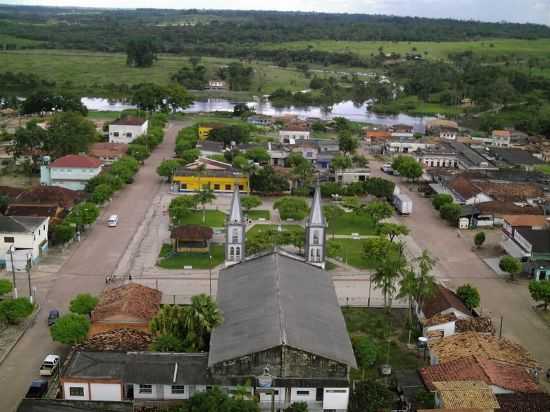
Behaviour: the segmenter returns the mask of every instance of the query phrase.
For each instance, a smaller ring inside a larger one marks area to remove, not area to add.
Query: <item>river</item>
[[[423,133],[427,122],[434,119],[434,117],[417,117],[404,114],[392,115],[383,115],[370,112],[366,104],[357,105],[351,101],[344,101],[334,105],[328,110],[319,106],[301,107],[273,107],[268,100],[244,102],[250,107],[255,109],[256,113],[276,116],[293,114],[303,118],[312,117],[327,120],[336,117],[343,117],[353,121],[389,126],[396,124],[406,124],[414,127],[414,131]],[[235,104],[241,102],[225,99],[212,98],[205,100],[197,100],[183,112],[189,113],[232,112]],[[103,98],[92,98],[84,97],[81,102],[90,110],[97,111],[122,111],[136,107],[121,101],[111,100]]]

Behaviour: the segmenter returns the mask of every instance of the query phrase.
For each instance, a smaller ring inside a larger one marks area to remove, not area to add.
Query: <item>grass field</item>
[[[497,39],[493,40],[452,42],[391,42],[387,41],[381,42],[327,41],[302,41],[272,44],[267,43],[260,46],[267,49],[281,49],[298,50],[310,47],[316,50],[331,52],[350,52],[367,57],[378,54],[381,46],[385,53],[398,53],[402,55],[409,52],[420,53],[431,59],[446,59],[450,53],[469,51],[488,57],[493,57],[498,55],[525,56],[547,56],[550,49],[550,39],[530,40],[508,39]]]
[[[251,229],[247,231],[247,236],[251,236],[256,234],[258,233],[262,233],[270,230],[277,229],[278,225],[268,224],[255,224]],[[302,226],[294,224],[285,224],[287,225],[282,225],[283,230],[287,230],[302,229]]]
[[[353,213],[346,213],[329,223],[328,234],[345,235],[350,235],[353,233],[357,233],[364,236],[371,235],[376,235],[376,226],[374,222],[366,216],[360,216]]]
[[[329,235],[328,239],[329,249],[330,251],[330,245],[339,245],[339,252],[330,254],[330,257],[340,260],[344,263],[359,269],[372,269],[373,264],[363,257],[363,240],[343,239],[331,239]]]
[[[220,211],[214,210],[206,210],[206,220],[207,221],[203,222],[203,211],[198,211],[194,212],[181,221],[181,225],[189,224],[195,224],[204,225],[212,227],[223,227],[225,223],[225,219],[226,215]]]
[[[19,38],[17,37],[4,34],[0,34],[0,45],[9,44],[14,44],[18,47],[23,46],[32,46],[34,47],[42,45],[42,42],[28,39]]]
[[[196,269],[208,269],[210,265],[210,261],[208,253],[179,253],[172,255],[166,256],[166,249],[163,245],[163,249],[161,252],[161,259],[159,262],[159,266],[166,269],[182,269],[186,266],[191,266]],[[212,256],[212,268],[217,266],[224,261],[224,245],[211,244],[210,248]]]
[[[258,220],[263,218],[264,219],[269,220],[271,216],[270,211],[268,210],[263,210],[259,209],[261,210],[251,210],[247,213],[247,217],[252,220]]]
[[[153,82],[166,85],[170,83],[171,76],[188,63],[188,58],[181,56],[160,54],[157,62],[151,68],[134,68],[126,66],[126,55],[121,53],[99,53],[79,51],[35,49],[31,50],[7,51],[0,52],[0,72],[10,71],[15,72],[32,73],[50,81],[56,81],[59,85],[68,82],[71,88],[84,91],[91,96],[101,96],[101,85],[112,84],[125,84],[132,85],[144,82]],[[294,90],[302,90],[308,87],[309,80],[305,78],[304,74],[293,68],[284,68],[274,67],[270,63],[251,63],[256,73],[252,87],[249,93],[267,94],[278,88],[283,87]],[[201,62],[208,68],[209,76],[213,76],[220,66],[227,64],[237,59],[210,58],[204,57]]]

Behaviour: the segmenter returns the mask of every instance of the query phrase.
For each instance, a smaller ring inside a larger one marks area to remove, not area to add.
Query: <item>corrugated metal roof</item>
[[[224,317],[224,323],[213,331],[210,345],[209,366],[279,346],[285,345],[355,367],[356,363],[351,343],[330,275],[323,270],[279,253],[271,253],[230,267],[221,271],[220,276],[217,300]]]

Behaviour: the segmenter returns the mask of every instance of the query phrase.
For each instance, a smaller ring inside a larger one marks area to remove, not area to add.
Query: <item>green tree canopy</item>
[[[400,175],[412,180],[419,178],[423,174],[423,169],[421,165],[417,160],[410,156],[406,156],[400,155],[393,161],[392,166],[393,169],[398,171]]]
[[[241,204],[246,213],[247,213],[252,209],[258,207],[262,204],[262,199],[258,196],[248,195],[250,196],[243,196],[241,199]]]
[[[33,312],[34,306],[26,297],[23,297],[15,299],[9,299],[0,301],[0,321],[10,324],[16,324],[27,317]]]
[[[391,217],[393,214],[393,208],[390,204],[385,201],[380,201],[376,200],[369,203],[364,207],[360,208],[357,212],[362,215],[370,217],[377,225],[381,220]]]
[[[97,204],[102,204],[106,202],[106,201],[110,199],[114,191],[112,187],[107,184],[100,184],[95,188],[93,193],[91,194],[90,199],[93,202]]]
[[[47,139],[44,145],[44,150],[56,158],[69,154],[87,153],[90,144],[96,141],[97,135],[94,124],[80,114],[75,112],[64,112],[54,115],[49,124],[47,135]]]
[[[53,227],[53,232],[56,243],[60,244],[65,243],[74,238],[76,231],[76,225],[63,222],[54,226]]]
[[[479,306],[480,302],[480,295],[478,290],[473,286],[469,284],[461,285],[457,290],[457,296],[463,301],[467,308],[471,310]]]
[[[392,402],[393,396],[392,392],[381,383],[373,380],[369,381],[357,381],[355,387],[350,396],[349,412],[378,412],[390,408]]]
[[[389,222],[385,222],[378,225],[378,234],[388,237],[390,241],[393,241],[396,237],[400,236],[404,236],[409,235],[410,231],[407,226],[400,224]]]
[[[521,273],[522,269],[522,264],[517,258],[507,255],[502,257],[499,263],[499,268],[510,275],[511,280],[514,280],[516,274]]]
[[[533,279],[529,284],[529,291],[532,297],[535,302],[542,302],[545,311],[550,303],[550,281],[546,280],[542,280],[538,281]]]
[[[129,41],[126,48],[127,58],[127,65],[140,68],[151,67],[157,59],[156,52],[156,48],[151,38],[141,37],[143,38],[136,38]]]
[[[254,148],[247,150],[245,156],[249,159],[253,161],[261,164],[265,164],[269,162],[271,158],[269,154],[266,149],[262,148]]]
[[[179,167],[182,163],[182,161],[177,159],[170,159],[166,160],[163,160],[159,166],[157,168],[157,174],[162,177],[165,177],[170,178],[172,175],[175,169]]]
[[[200,294],[192,297],[190,305],[185,310],[184,323],[187,329],[186,346],[192,351],[207,351],[209,347],[210,337],[212,330],[223,323],[223,316],[216,303],[211,297],[205,294]]]
[[[197,392],[189,399],[187,412],[259,412],[260,410],[258,403],[252,400],[242,399],[236,397],[232,398],[218,387],[214,387],[213,389],[203,392]]]
[[[300,197],[287,197],[289,196],[278,199],[274,204],[273,207],[278,210],[280,215],[281,219],[285,220],[289,219],[300,220],[304,219],[307,215],[309,208],[307,203],[305,199]]]
[[[359,143],[358,139],[354,137],[349,129],[345,129],[340,131],[338,137],[339,146],[340,150],[346,154],[350,154],[354,153],[357,148],[359,147]]]
[[[69,345],[75,345],[81,343],[86,339],[90,326],[90,321],[87,316],[74,313],[68,313],[68,314],[61,316],[50,329],[51,336],[54,341]]]
[[[451,225],[456,226],[459,219],[462,213],[462,208],[459,204],[453,203],[446,203],[442,205],[439,209],[441,218],[445,220],[451,224]]]
[[[89,315],[93,310],[96,306],[98,302],[98,298],[87,293],[78,294],[78,295],[70,301],[70,311],[77,314],[85,315]]]
[[[150,348],[151,351],[160,352],[184,352],[185,348],[183,343],[181,339],[173,335],[169,334],[164,334],[156,337],[153,341]]]
[[[331,167],[335,170],[340,170],[347,169],[352,167],[352,160],[350,156],[348,155],[344,155],[338,154],[340,155],[335,156],[331,162]]]
[[[177,225],[181,224],[183,220],[191,214],[198,204],[198,199],[194,196],[179,196],[171,200],[169,207],[169,215],[171,220],[173,224]]]
[[[445,193],[441,193],[435,195],[432,200],[432,204],[433,206],[436,210],[440,210],[441,206],[445,205],[446,204],[452,204],[454,201],[453,197],[449,194]]]
[[[82,202],[73,207],[69,215],[65,218],[65,222],[69,223],[73,223],[79,226],[89,225],[95,222],[98,217],[100,212],[98,207],[94,203],[88,202]]]
[[[365,183],[364,182],[366,192],[378,198],[391,199],[394,191],[395,185],[393,182],[383,178],[377,177],[372,177],[367,179]]]
[[[482,246],[486,239],[486,237],[485,232],[477,232],[474,238],[474,244],[479,248]]]
[[[289,184],[287,179],[279,174],[275,173],[274,169],[268,165],[253,172],[250,177],[250,187],[253,192],[268,194],[281,193],[289,190]]]

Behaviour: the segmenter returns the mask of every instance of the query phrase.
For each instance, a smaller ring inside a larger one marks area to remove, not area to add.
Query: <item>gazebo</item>
[[[194,225],[184,225],[178,226],[172,229],[171,234],[172,245],[174,251],[179,253],[184,252],[193,252],[204,253],[208,252],[209,242],[213,235],[213,231],[210,227],[199,225]]]

